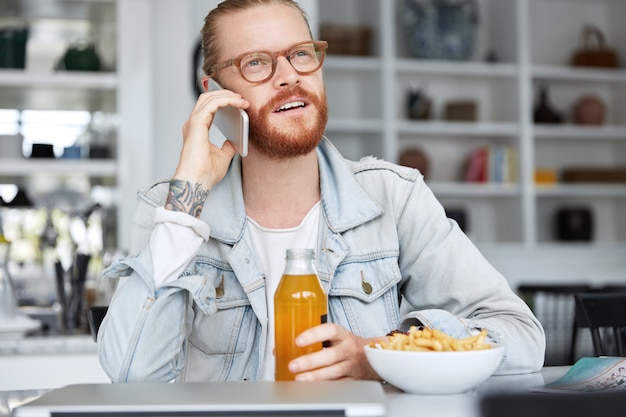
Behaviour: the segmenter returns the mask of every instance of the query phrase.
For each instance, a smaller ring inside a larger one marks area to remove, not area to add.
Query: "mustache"
[[[274,97],[262,107],[263,112],[273,112],[277,108],[285,101],[290,98],[294,96],[304,97],[310,104],[315,104],[319,101],[319,97],[308,91],[298,85],[296,85],[286,89],[282,90],[277,93]]]

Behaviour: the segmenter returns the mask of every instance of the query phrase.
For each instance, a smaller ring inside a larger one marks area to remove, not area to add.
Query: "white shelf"
[[[118,84],[116,74],[111,72],[69,72],[69,71],[49,73],[43,72],[28,72],[21,70],[0,69],[0,86],[20,87],[28,89],[44,87],[56,87],[85,89],[104,90],[115,90]]]
[[[508,78],[515,78],[518,74],[518,67],[513,64],[501,63],[463,62],[439,61],[433,61],[409,59],[398,59],[396,62],[396,69],[399,73],[422,74],[429,74],[441,76],[445,75],[475,77],[493,78],[497,77]]]
[[[424,135],[449,136],[475,137],[494,136],[505,136],[516,137],[519,133],[519,126],[515,123],[481,122],[457,122],[435,121],[397,121],[397,130],[399,134]]]
[[[614,126],[586,126],[564,125],[556,125],[552,126],[544,125],[535,125],[533,129],[534,135],[536,139],[563,139],[586,140],[616,140],[614,141],[626,140],[626,127]]]
[[[118,84],[117,74],[108,72],[58,72],[54,73],[42,72],[32,72],[1,69],[0,74],[0,88],[2,92],[0,96],[0,107],[5,108],[30,109],[77,110],[102,110],[108,112],[116,112],[116,95]]]
[[[101,19],[110,10],[112,5],[115,5],[117,0],[13,0],[2,0],[5,4],[3,11],[8,16],[23,18],[50,19],[70,19],[74,20],[78,19],[85,20],[94,19],[94,15]]]
[[[429,186],[437,196],[441,198],[450,197],[494,197],[498,198],[503,197],[519,197],[520,193],[520,188],[518,184],[496,183],[478,183],[456,182],[427,182]]]
[[[626,184],[557,184],[552,186],[548,185],[537,186],[536,193],[538,197],[547,198],[575,197],[594,198],[626,198]]]
[[[107,160],[91,159],[87,160],[55,159],[4,159],[0,158],[0,176],[27,176],[39,174],[40,175],[62,175],[66,176],[79,175],[86,175],[92,177],[117,177],[117,162],[114,160]]]
[[[626,127],[616,126],[585,126],[563,125],[548,126],[544,125],[536,125],[533,129],[536,139],[565,139],[588,140],[626,140]]]
[[[626,83],[626,70],[622,69],[603,69],[587,68],[541,65],[532,66],[532,75],[535,79],[549,81],[567,81],[590,82]]]

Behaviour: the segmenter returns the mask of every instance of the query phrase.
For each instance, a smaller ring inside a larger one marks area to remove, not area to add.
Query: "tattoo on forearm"
[[[165,204],[166,209],[185,212],[197,218],[200,216],[204,203],[208,197],[209,191],[204,188],[201,184],[197,183],[194,185],[187,181],[172,179],[170,181],[170,185],[167,200]]]

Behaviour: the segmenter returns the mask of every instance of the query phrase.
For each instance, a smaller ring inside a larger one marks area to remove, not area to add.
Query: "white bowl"
[[[497,368],[501,361],[504,353],[504,346],[492,344],[492,348],[483,350],[439,352],[435,351],[404,351],[383,349],[379,346],[375,347],[365,346],[365,354],[370,364],[382,379],[406,392],[416,394],[452,394],[464,392],[474,387],[489,378]]]

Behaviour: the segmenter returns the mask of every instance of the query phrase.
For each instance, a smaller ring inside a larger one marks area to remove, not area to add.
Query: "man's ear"
[[[206,93],[208,90],[208,83],[209,77],[207,76],[203,76],[201,80],[201,83],[204,90]]]

